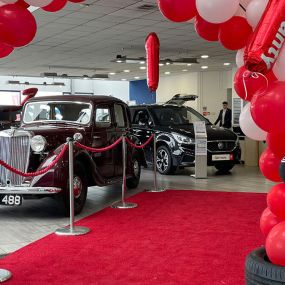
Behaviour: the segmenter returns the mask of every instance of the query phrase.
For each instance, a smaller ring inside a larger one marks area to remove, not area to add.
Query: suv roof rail
[[[197,95],[187,94],[176,94],[168,101],[163,104],[165,104],[170,105],[168,104],[181,106],[183,105],[187,102],[189,101],[193,101],[197,99],[198,97]]]

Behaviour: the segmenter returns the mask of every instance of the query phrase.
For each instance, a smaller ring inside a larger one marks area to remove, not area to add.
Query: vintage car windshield
[[[193,109],[189,107],[184,107],[164,106],[159,106],[151,108],[151,111],[158,122],[161,125],[169,126],[170,125],[183,125],[192,124],[197,121],[205,121],[206,124],[211,124],[208,120],[199,113]]]
[[[39,121],[44,122],[72,122],[82,124],[88,124],[91,119],[91,112],[92,108],[91,104],[87,103],[77,102],[72,102],[54,101],[52,102],[32,102],[27,104],[24,111],[23,118],[23,123],[31,123]]]

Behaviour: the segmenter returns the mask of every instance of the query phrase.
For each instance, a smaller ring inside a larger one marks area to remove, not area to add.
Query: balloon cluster
[[[263,213],[260,220],[260,226],[263,233],[266,237],[266,251],[271,262],[278,265],[285,266],[285,183],[279,183],[285,180],[285,169],[280,168],[280,163],[285,154],[285,31],[285,1],[275,0],[182,0],[157,0],[161,13],[170,20],[176,22],[183,22],[194,18],[195,28],[198,35],[208,41],[218,41],[227,49],[237,51],[236,62],[238,69],[234,78],[234,87],[239,97],[247,102],[240,115],[240,126],[245,135],[255,140],[262,141],[267,141],[268,146],[261,156],[259,163],[261,171],[266,178],[279,184],[273,186],[268,195],[267,200],[268,207]]]
[[[37,28],[37,24],[34,16],[28,9],[30,5],[32,6],[39,7],[44,10],[48,12],[55,12],[61,10],[68,2],[79,3],[86,0],[0,0],[0,58],[6,57],[13,52],[14,48],[26,46],[32,41],[36,34]]]

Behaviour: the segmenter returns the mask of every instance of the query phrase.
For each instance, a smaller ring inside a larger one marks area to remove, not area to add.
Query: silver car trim
[[[10,194],[25,195],[32,194],[30,195],[37,194],[55,194],[61,192],[62,190],[61,188],[53,187],[27,187],[23,186],[15,187],[14,186],[8,187],[4,187],[0,186],[0,194],[5,194],[3,195]]]

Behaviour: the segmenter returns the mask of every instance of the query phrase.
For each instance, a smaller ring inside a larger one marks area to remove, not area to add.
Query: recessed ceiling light
[[[140,68],[141,70],[145,70],[147,68],[145,66],[141,66]]]
[[[117,73],[113,72],[110,72],[109,75],[115,75]]]
[[[145,64],[145,61],[140,61],[140,64]]]
[[[171,73],[168,71],[163,74],[168,75]]]
[[[126,81],[128,79],[121,79],[122,81]]]
[[[186,69],[181,70],[184,72],[185,72],[189,71]]]
[[[170,65],[170,62],[166,62],[166,65]]]
[[[208,66],[201,66],[201,69],[208,69]]]
[[[134,77],[134,79],[141,79],[139,78],[141,77],[138,76]]]
[[[222,65],[227,66],[231,65],[232,64],[227,62]]]
[[[193,64],[189,63],[188,62],[187,66],[191,66]]]
[[[164,64],[163,63],[159,63],[159,66],[164,66]]]
[[[209,58],[209,55],[201,55],[201,58],[205,59]]]
[[[122,63],[122,60],[118,60],[120,59],[116,60],[117,63]]]
[[[126,73],[129,73],[131,71],[127,69],[123,71]]]

